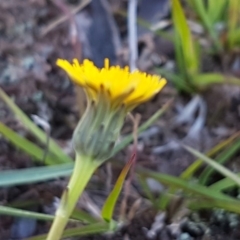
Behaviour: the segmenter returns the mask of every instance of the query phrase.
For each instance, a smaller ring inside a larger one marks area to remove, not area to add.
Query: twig
[[[54,29],[60,24],[66,21],[69,17],[68,15],[65,15],[55,20],[46,27],[41,31],[41,36],[45,36],[48,33]],[[81,1],[79,5],[71,11],[70,10],[72,16],[73,15],[74,15],[86,6],[92,1],[90,0],[84,0],[82,1]]]
[[[129,61],[130,70],[132,71],[136,70],[136,66],[138,54],[137,37],[137,0],[129,0],[128,9],[128,35],[129,35],[128,39],[130,52]]]
[[[127,216],[128,221],[132,221],[134,217],[135,216],[137,211],[140,207],[142,202],[142,198],[139,198],[136,200],[135,201],[131,207]]]
[[[70,27],[69,26],[70,31],[70,35],[71,43],[73,47],[74,51],[74,57],[80,59],[81,59],[81,44],[77,37],[78,35],[77,25],[75,19],[74,20],[74,16],[72,13],[66,5],[62,0],[52,0],[52,1],[67,17],[68,18]]]
[[[130,117],[133,122],[133,132],[134,144],[132,152],[135,154],[135,159],[132,165],[130,172],[130,176],[126,181],[124,187],[124,195],[123,199],[121,203],[120,214],[120,220],[124,220],[124,219],[126,215],[127,201],[129,196],[130,190],[130,186],[132,181],[135,168],[136,161],[137,157],[137,152],[138,134],[138,128],[141,116],[139,115],[141,114],[137,114],[135,118],[130,114]]]
[[[83,207],[84,207],[95,217],[99,219],[101,219],[101,210],[99,208],[92,200],[86,192],[84,192],[81,197],[83,200]]]

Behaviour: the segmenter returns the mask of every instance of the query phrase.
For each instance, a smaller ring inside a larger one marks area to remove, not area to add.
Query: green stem
[[[86,157],[79,156],[77,154],[74,168],[73,173],[70,180],[68,185],[64,191],[61,200],[59,207],[58,207],[54,221],[48,234],[47,240],[57,240],[61,239],[62,234],[71,214],[72,214],[73,210],[74,209],[79,198],[86,186],[94,172],[102,162],[95,161]]]

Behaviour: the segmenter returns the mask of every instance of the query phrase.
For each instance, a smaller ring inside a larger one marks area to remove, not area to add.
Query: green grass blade
[[[72,214],[71,217],[70,221],[74,221],[77,220],[83,223],[87,223],[90,224],[99,222],[99,220],[93,217],[93,216],[86,212],[82,210],[78,209],[75,208],[75,209]],[[6,207],[16,209],[28,209],[33,206],[38,206],[42,203],[40,199],[36,200],[35,198],[35,200],[31,200],[27,201],[26,200],[18,201],[11,202],[11,203],[6,205]],[[11,212],[7,215],[12,215]],[[48,216],[50,216],[49,214]],[[53,218],[52,219],[53,221]]]
[[[232,212],[240,213],[240,201],[239,201],[220,192],[201,185],[195,182],[190,182],[179,178],[164,174],[158,173],[138,167],[137,166],[136,171],[141,177],[147,178],[150,177],[168,186],[172,189],[182,190],[184,192],[188,194],[185,198],[191,208],[193,208],[196,198],[200,202],[206,200],[206,202],[205,205],[202,205],[202,208],[209,208],[219,207],[229,211],[234,211]],[[209,206],[206,204],[209,203]],[[196,208],[196,203],[195,206]]]
[[[195,196],[199,196],[208,199],[216,201],[227,201],[233,205],[234,205],[238,204],[234,200],[234,199],[223,194],[219,192],[196,183],[187,181],[182,179],[165,174],[156,173],[152,171],[147,170],[137,167],[136,172],[141,176],[145,178],[149,177],[161,182],[163,184],[167,185],[172,188],[178,189],[182,189],[185,192],[191,195]],[[70,175],[70,172],[73,166],[74,165],[69,164],[65,164],[65,166],[60,166],[60,165],[55,168],[62,167],[62,171],[57,172],[55,177],[58,177]],[[7,211],[8,215],[21,216],[23,216],[20,212],[15,212]],[[5,210],[6,212],[6,208],[1,210],[3,214]],[[23,215],[27,217],[30,217],[27,215]],[[44,214],[43,219],[45,219],[44,217],[45,215]],[[65,167],[65,171],[64,172],[64,167]],[[16,214],[20,213],[19,215]],[[240,209],[240,207],[237,208]]]
[[[47,221],[52,221],[54,218],[54,216],[40,213],[33,212],[24,210],[18,209],[13,208],[4,206],[0,206],[0,214],[5,215],[13,216],[18,217],[32,218],[35,219]]]
[[[226,163],[232,156],[236,154],[236,153],[240,148],[240,140],[239,140],[236,142],[227,149],[222,153],[220,155],[215,161],[220,164],[222,165]],[[201,174],[199,177],[199,183],[206,185],[208,183],[211,176],[214,172],[216,170],[211,167],[209,165]]]
[[[20,108],[12,101],[4,91],[0,88],[0,98],[4,101],[14,114],[23,124],[41,143],[46,144],[47,137],[46,133],[36,126]],[[51,139],[49,141],[49,151],[58,156],[59,160],[59,162],[63,162],[67,163],[72,161],[72,159],[66,155],[58,145]]]
[[[6,215],[10,216],[19,217],[29,218],[41,220],[46,221],[53,221],[55,216],[46,214],[34,212],[15,208],[7,206],[0,206],[0,215]],[[71,217],[73,218],[68,221],[74,222],[78,222],[75,220],[85,221],[83,222],[90,223],[95,223],[98,221],[88,214],[84,212],[79,210],[75,210]]]
[[[209,189],[213,189],[215,191],[221,191],[226,190],[230,188],[235,187],[237,185],[236,182],[235,182],[232,180],[228,178],[223,178],[225,179],[220,180],[209,186],[208,187]],[[240,177],[240,173],[236,174]]]
[[[222,20],[222,16],[224,12],[224,10],[226,10],[228,0],[218,0],[216,4],[216,1],[208,0],[207,5],[208,5],[207,10],[207,15],[212,25],[221,21]]]
[[[73,164],[70,163],[68,164],[59,165],[55,166],[51,166],[37,167],[24,169],[12,170],[6,170],[1,172],[0,177],[0,187],[19,186],[19,185],[37,183],[35,182],[40,182],[58,178],[58,177],[67,176],[71,174],[73,168]]]
[[[162,68],[156,68],[155,70],[158,74],[162,75],[168,79],[168,81],[170,81],[175,85],[177,89],[185,92],[190,94],[194,92],[194,89],[192,85],[186,81],[186,75],[183,75],[186,73],[184,73],[180,75],[172,73]]]
[[[184,147],[187,151],[191,153],[196,157],[201,158],[202,160],[213,168],[220,173],[224,175],[223,176],[227,177],[232,180],[238,185],[240,186],[240,178],[235,174],[223,166],[216,162],[210,158],[209,158],[203,154],[192,148],[188,146],[184,146]]]
[[[80,227],[71,228],[64,231],[63,236],[63,238],[67,238],[79,236],[83,236],[97,234],[106,233],[109,229],[109,224],[105,222],[101,222],[99,223],[91,224],[86,226]],[[32,237],[25,240],[44,240],[47,238],[47,234],[43,234],[35,237]]]
[[[211,191],[206,187],[194,182],[190,182],[176,177],[165,174],[157,173],[152,171],[137,167],[136,172],[141,176],[145,178],[150,177],[160,182],[161,183],[166,185],[173,189],[183,190],[183,191],[192,195],[206,197],[204,198],[216,199],[214,198],[221,199],[230,200],[234,199],[216,191]]]
[[[54,220],[54,216],[52,215],[45,214],[29,211],[15,208],[11,206],[0,206],[0,215],[5,215],[17,217],[21,217],[30,218],[47,221],[51,221]],[[99,222],[99,220],[97,220],[94,218],[89,214],[78,209],[75,209],[69,221],[73,222],[77,222],[77,220],[81,221],[82,222],[91,224]]]
[[[53,221],[54,217],[53,215],[44,214],[18,209],[13,208],[4,206],[0,206],[0,214],[5,215],[17,217],[31,218],[46,221]],[[103,222],[97,222],[94,223],[89,225],[85,227],[79,228],[79,227],[66,230],[63,235],[65,237],[77,236],[81,236],[93,233],[101,233],[105,232],[109,229],[109,225],[107,223]],[[29,238],[29,240],[38,239],[46,239],[46,235],[40,235],[42,236],[32,237],[34,238]],[[70,219],[71,222],[77,222],[76,220]],[[82,218],[81,221],[86,219]],[[80,218],[80,216],[78,213],[78,217]]]
[[[43,162],[44,152],[42,149],[28,140],[19,135],[2,123],[0,121],[0,133],[13,144],[20,149],[37,160]],[[59,163],[61,159],[56,158],[56,157],[49,154],[45,157],[45,163],[50,164],[55,164]]]
[[[184,60],[184,56],[182,43],[178,33],[176,30],[174,36],[175,36],[174,41],[174,48],[176,57],[177,71],[179,74],[179,76],[177,75],[171,78],[170,78],[174,83],[178,90],[185,90],[184,87],[186,84],[187,86],[189,85],[188,80],[188,74],[187,70],[186,63]]]
[[[221,142],[214,147],[209,151],[206,154],[206,156],[211,157],[219,152],[223,149],[227,147],[229,145],[238,137],[240,133],[238,131],[237,133],[233,135],[227,139]],[[200,167],[202,166],[203,162],[201,159],[198,159],[192,163],[181,175],[181,178],[186,180],[192,178],[193,176]]]
[[[197,199],[197,200],[189,202],[188,207],[193,210],[210,209],[218,208],[223,209],[227,211],[236,213],[240,214],[240,201],[236,200],[230,200],[232,201],[227,200],[211,199]]]
[[[179,0],[172,0],[172,14],[173,22],[175,29],[176,33],[178,34],[180,43],[178,44],[181,44],[184,58],[180,61],[185,61],[185,65],[187,70],[190,75],[191,76],[195,75],[198,72],[199,68],[199,64],[197,55],[195,49],[194,44],[189,27],[188,26],[187,21],[180,3]]]
[[[201,89],[199,90],[209,87],[209,85],[217,84],[222,83],[226,83],[226,77],[224,75],[215,73],[207,73],[205,74],[201,74],[194,76],[194,82],[197,87]]]
[[[203,24],[207,30],[214,43],[215,48],[218,52],[222,51],[222,46],[219,40],[210,18],[210,17],[207,13],[206,9],[204,5],[204,1],[202,0],[194,0],[193,3],[194,8],[197,13],[201,19]],[[211,1],[213,0],[209,0]],[[215,2],[214,0],[213,2]]]
[[[196,194],[205,197],[212,198],[216,197],[225,199],[229,199],[229,197],[228,197],[223,194],[216,192],[213,191],[209,191],[207,187],[201,185],[196,183],[187,181],[176,177],[165,174],[156,173],[152,171],[147,170],[137,167],[136,170],[140,177],[148,178],[149,177],[161,182],[162,183],[174,188],[182,189],[187,192],[190,193]],[[73,168],[73,164],[63,164],[65,165],[61,165],[55,166],[55,178],[58,177],[68,176],[71,175],[71,172]],[[45,177],[49,178],[53,175],[47,176],[47,173]],[[32,172],[36,171],[35,170],[34,168]],[[59,171],[57,170],[60,169]]]
[[[200,89],[198,90],[203,90],[210,86],[208,85],[219,84],[229,84],[239,86],[240,84],[240,82],[238,78],[230,76],[225,76],[221,74],[215,73],[207,73],[205,74],[201,74],[194,76],[194,84]],[[237,30],[233,33],[240,37],[240,31],[238,32]],[[237,41],[240,43],[240,41],[238,37]]]

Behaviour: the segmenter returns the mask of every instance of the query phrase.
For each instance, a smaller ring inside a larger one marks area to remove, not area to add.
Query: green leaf
[[[194,76],[194,81],[195,85],[201,88],[205,88],[211,85],[218,83],[226,83],[226,77],[224,75],[215,73],[207,73],[205,74],[201,74]]]
[[[191,153],[196,157],[200,158],[209,165],[217,171],[224,175],[226,177],[227,177],[232,180],[238,185],[240,186],[240,178],[235,174],[223,166],[213,160],[209,158],[203,154],[192,148],[188,146],[184,146],[185,149]]]
[[[72,162],[68,164],[64,164],[55,166],[51,166],[37,167],[24,169],[14,170],[6,170],[1,172],[0,177],[0,187],[4,187],[15,186],[26,184],[30,184],[38,182],[46,181],[51,179],[55,179],[59,177],[66,176],[70,175],[72,172],[73,166]]]
[[[44,152],[43,150],[36,145],[31,142],[25,138],[24,138],[19,135],[2,123],[0,121],[0,133],[13,144],[20,149],[29,155],[33,157],[37,160],[43,162]],[[54,156],[51,155],[53,154],[48,154],[45,159],[45,163],[50,164],[54,164],[58,163],[58,159]]]
[[[102,208],[102,216],[107,222],[111,222],[112,218],[116,203],[118,199],[124,183],[126,177],[131,167],[135,160],[136,154],[135,156],[135,152],[128,162],[124,167],[121,172],[115,184],[113,189],[109,195],[108,196]]]
[[[191,77],[192,76],[194,75],[198,72],[199,68],[199,64],[197,55],[194,47],[194,43],[191,34],[190,30],[188,26],[187,21],[180,3],[179,0],[172,0],[172,15],[174,27],[177,34],[176,38],[179,38],[180,43],[182,47],[183,55],[184,59],[177,59],[179,60],[178,64],[181,64],[181,60],[185,62],[185,66],[187,70]]]
[[[0,97],[7,105],[15,115],[22,123],[41,143],[46,144],[47,138],[47,136],[45,132],[44,132],[34,124],[22,110],[12,101],[4,91],[0,88]],[[72,159],[65,154],[62,150],[54,141],[55,140],[50,139],[49,142],[49,151],[51,152],[58,157],[58,162],[63,162],[67,163],[72,161]]]

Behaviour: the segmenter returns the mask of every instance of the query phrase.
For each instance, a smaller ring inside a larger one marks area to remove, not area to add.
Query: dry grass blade
[[[67,20],[69,16],[65,15],[63,16],[62,16],[55,20],[42,30],[41,35],[42,36],[46,35],[48,33],[54,29],[60,24]],[[91,1],[92,0],[84,0],[80,2],[80,4],[71,11],[71,14],[74,15],[88,5]]]

